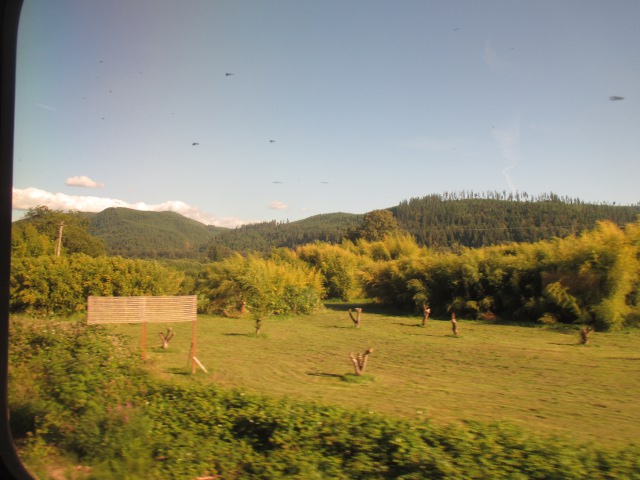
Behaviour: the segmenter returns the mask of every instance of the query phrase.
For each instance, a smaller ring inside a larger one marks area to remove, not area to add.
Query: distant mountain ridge
[[[90,216],[89,233],[103,240],[109,255],[115,255],[138,258],[193,258],[201,255],[202,246],[226,228],[208,226],[174,212],[154,212],[112,207]]]
[[[578,233],[593,227],[598,220],[609,220],[619,225],[634,222],[640,213],[640,205],[626,206],[584,203],[575,199],[561,198],[553,195],[534,199],[515,199],[499,195],[479,198],[474,194],[464,196],[445,194],[410,199],[388,209],[395,214],[400,228],[412,234],[421,245],[447,248],[455,245],[476,247],[513,242],[531,242]],[[255,251],[267,251],[275,247],[291,248],[315,241],[338,243],[346,236],[353,237],[365,215],[339,212],[317,215],[293,222],[272,221],[246,225],[232,229],[205,225],[174,212],[146,212],[123,208],[109,208],[96,214],[87,214],[90,220],[89,233],[104,240],[108,254],[136,258],[214,258],[211,252],[219,250],[244,252]]]

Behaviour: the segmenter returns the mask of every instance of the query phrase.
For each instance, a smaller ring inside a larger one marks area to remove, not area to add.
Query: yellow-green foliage
[[[348,301],[359,297],[361,293],[360,272],[363,262],[363,257],[340,245],[333,245],[326,243],[317,242],[296,248],[296,254],[300,259],[319,270],[323,277],[323,283],[327,298],[333,298]]]
[[[37,314],[66,314],[85,311],[87,298],[91,295],[106,296],[162,295],[173,295],[178,294],[184,275],[172,269],[164,267],[153,261],[126,259],[119,257],[91,257],[84,254],[64,255],[66,256],[13,257],[10,281],[10,311],[15,312],[23,312]]]
[[[550,266],[558,275],[558,281],[566,292],[559,301],[575,312],[579,320],[594,322],[605,328],[617,329],[623,326],[625,320],[632,312],[632,306],[626,300],[637,290],[639,267],[637,249],[628,235],[618,227],[610,222],[599,222],[594,230],[584,233],[578,237],[570,237],[554,242],[554,255]],[[552,287],[559,293],[560,287]]]
[[[530,244],[514,244],[476,249],[463,248],[453,252],[437,252],[411,245],[406,237],[389,237],[377,242],[358,242],[359,254],[369,257],[371,262],[363,274],[365,295],[381,302],[412,309],[427,301],[435,313],[456,312],[469,316],[498,315],[512,319],[531,320],[554,317],[566,322],[590,323],[601,329],[617,329],[640,320],[640,298],[638,286],[640,266],[638,250],[640,243],[640,227],[637,222],[623,230],[610,222],[600,222],[594,229],[580,235]]]
[[[55,244],[46,235],[39,233],[35,226],[29,223],[25,223],[21,225],[12,227],[12,246],[11,244],[12,255],[16,257],[34,257],[42,255],[49,255],[55,253]]]
[[[207,298],[206,312],[227,313],[225,314],[237,313],[242,303],[246,302],[247,309],[261,315],[272,315],[292,313],[310,313],[319,306],[323,295],[322,278],[318,272],[305,263],[280,250],[270,258],[262,258],[257,255],[251,255],[244,257],[237,255],[210,265],[207,269],[200,285],[200,290]]]

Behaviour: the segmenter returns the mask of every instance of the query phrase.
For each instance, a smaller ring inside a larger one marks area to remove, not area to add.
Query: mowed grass
[[[267,319],[263,324],[262,335],[255,336],[252,317],[237,319],[208,316],[197,316],[197,357],[209,372],[198,371],[192,376],[187,366],[192,334],[192,324],[148,324],[147,360],[157,374],[166,380],[180,382],[209,382],[225,387],[240,388],[250,392],[374,411],[398,417],[427,418],[438,424],[473,420],[486,422],[506,421],[541,434],[557,434],[580,443],[595,442],[602,446],[620,447],[627,443],[640,441],[640,332],[593,333],[589,345],[580,345],[577,331],[495,324],[458,319],[459,337],[452,336],[450,321],[432,318],[424,328],[420,326],[420,318],[364,310],[361,328],[354,328],[344,305],[333,305],[324,312],[309,316]],[[348,352],[361,352],[370,347],[374,349],[367,366],[368,381],[355,383],[344,381],[344,376],[354,372]],[[141,325],[118,325],[114,330],[128,334],[140,343]],[[167,350],[162,349],[158,333],[172,327],[177,334]]]

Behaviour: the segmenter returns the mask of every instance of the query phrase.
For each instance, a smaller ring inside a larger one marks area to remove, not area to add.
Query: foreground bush
[[[529,479],[640,478],[640,448],[634,445],[618,451],[603,449],[593,445],[580,445],[557,438],[534,436],[510,425],[473,423],[443,427],[426,422],[395,419],[377,414],[282,399],[277,400],[190,382],[170,386],[154,379],[140,365],[140,360],[122,338],[109,334],[104,327],[88,326],[81,322],[65,322],[12,319],[10,403],[12,432],[31,461],[53,448],[90,467],[90,478],[190,479],[206,475],[221,475],[225,480],[290,478],[307,479],[471,479],[494,478]]]

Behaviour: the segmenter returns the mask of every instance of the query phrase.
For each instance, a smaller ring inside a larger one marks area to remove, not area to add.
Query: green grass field
[[[197,357],[209,373],[199,370],[193,377],[187,365],[193,324],[148,324],[147,355],[150,366],[165,380],[179,382],[212,382],[220,386],[241,388],[250,392],[369,410],[399,417],[429,418],[437,424],[464,421],[506,421],[540,434],[557,434],[581,443],[594,442],[604,446],[618,447],[640,440],[640,418],[638,407],[640,392],[640,331],[592,334],[589,345],[580,345],[576,330],[494,324],[458,319],[459,337],[452,336],[450,321],[442,319],[430,320],[425,328],[419,326],[420,318],[373,312],[373,307],[364,306],[362,327],[355,330],[344,305],[330,305],[327,310],[312,316],[266,319],[261,335],[255,336],[252,317],[234,319],[199,315],[197,323]],[[349,352],[361,352],[370,347],[374,348],[366,372],[372,377],[369,381],[354,383],[344,381],[343,376],[353,372]],[[166,351],[162,349],[158,333],[171,326],[177,334]],[[141,325],[118,325],[113,329],[130,335],[140,344]]]

